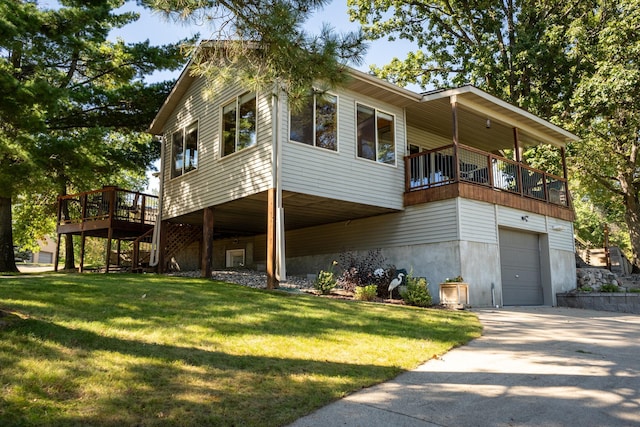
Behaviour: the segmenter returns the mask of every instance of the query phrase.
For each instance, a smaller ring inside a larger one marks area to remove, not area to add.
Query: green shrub
[[[629,293],[640,293],[640,288],[633,288],[628,290]]]
[[[577,289],[580,291],[586,293],[591,292],[594,290],[590,287],[588,286],[584,286]]]
[[[326,272],[324,269],[319,272],[314,284],[314,288],[322,294],[325,295],[330,293],[332,289],[336,287],[336,280],[334,276],[333,268],[337,263],[335,260]]]
[[[325,295],[330,293],[332,289],[336,287],[336,281],[334,278],[334,272],[321,270],[318,275],[314,284],[314,288],[322,294]]]
[[[363,286],[358,286],[355,288],[354,299],[359,300],[367,301],[371,301],[375,299],[377,295],[377,291],[378,287],[375,283],[371,285]]]
[[[406,288],[399,293],[406,304],[421,307],[427,307],[432,305],[432,297],[428,289],[428,282],[423,278],[416,278],[408,275],[407,280]]]
[[[601,286],[599,290],[601,292],[608,292],[606,293],[613,292],[620,292],[620,290],[618,286],[611,284],[605,284]]]

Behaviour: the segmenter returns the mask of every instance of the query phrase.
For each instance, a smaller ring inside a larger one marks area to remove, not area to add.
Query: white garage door
[[[543,293],[541,281],[539,235],[510,230],[500,229],[500,246],[503,305],[543,305]]]
[[[53,253],[49,252],[41,251],[38,255],[38,263],[45,264],[49,264],[53,263]]]

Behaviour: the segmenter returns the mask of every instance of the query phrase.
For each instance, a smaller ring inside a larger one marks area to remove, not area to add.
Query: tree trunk
[[[67,270],[75,269],[74,247],[73,244],[73,234],[65,234],[65,262],[64,269]]]
[[[621,189],[624,193],[625,213],[625,222],[628,228],[632,253],[632,259],[631,261],[635,271],[640,265],[640,200],[637,198],[640,190],[637,185],[633,183],[632,177],[623,176],[619,181],[621,185]]]
[[[19,272],[18,268],[16,267],[15,258],[13,247],[12,222],[11,201],[11,197],[0,197],[0,272]]]
[[[631,209],[629,205],[627,205],[625,215],[625,221],[629,230],[630,241],[631,245],[632,253],[632,264],[636,267],[640,267],[640,214],[638,211],[638,205],[635,209]]]
[[[65,234],[65,261],[64,270],[70,270],[75,269],[75,263],[73,241],[73,234]],[[62,203],[61,210],[62,218],[67,221],[70,220],[70,215],[68,206],[66,203]],[[60,195],[62,196],[66,195],[66,184],[64,181],[60,186]]]

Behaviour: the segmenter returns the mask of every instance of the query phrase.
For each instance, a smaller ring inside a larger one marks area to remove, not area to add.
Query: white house
[[[471,86],[417,94],[351,68],[349,84],[326,93],[317,93],[300,113],[291,112],[284,96],[276,90],[253,94],[240,87],[221,87],[212,92],[202,80],[184,71],[150,127],[151,133],[162,137],[160,267],[165,269],[171,259],[183,268],[201,268],[205,276],[214,268],[242,266],[267,271],[272,286],[290,274],[317,273],[343,252],[380,249],[389,263],[429,279],[432,295],[437,295],[438,282],[461,274],[469,284],[470,304],[475,306],[555,304],[555,294],[575,288],[573,213],[567,185],[564,145],[577,137],[542,119]],[[561,153],[563,173],[559,177],[527,166],[520,159],[524,147],[548,143]],[[177,240],[188,234],[192,237],[181,239],[188,249],[178,250]],[[511,159],[503,156],[505,152],[514,153]]]

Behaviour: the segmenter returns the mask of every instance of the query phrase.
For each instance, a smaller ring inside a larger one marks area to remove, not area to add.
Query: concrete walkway
[[[465,346],[450,351],[439,360],[433,360],[388,382],[358,392],[325,407],[293,423],[294,427],[360,426],[364,427],[437,426],[640,426],[640,316],[566,308],[535,307],[475,310],[484,326],[483,336]]]

